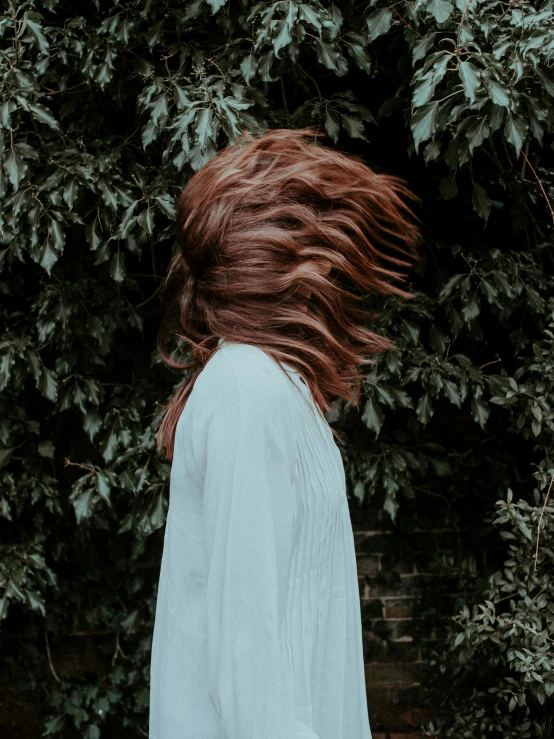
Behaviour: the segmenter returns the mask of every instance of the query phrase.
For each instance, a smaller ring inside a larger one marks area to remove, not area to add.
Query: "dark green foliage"
[[[444,647],[429,655],[431,700],[438,714],[427,733],[457,738],[550,736],[554,674],[553,494],[547,495],[554,473],[554,289],[552,246],[554,183],[553,2],[446,0],[388,3],[258,2],[213,0],[83,3],[33,0],[6,4],[0,20],[0,197],[0,285],[4,331],[0,345],[0,610],[3,628],[2,659],[20,663],[18,687],[29,700],[46,706],[45,735],[86,737],[147,735],[148,664],[170,469],[154,448],[160,406],[182,380],[161,367],[154,344],[159,318],[158,289],[174,247],[174,200],[190,176],[244,128],[320,126],[340,149],[364,156],[371,166],[406,177],[423,200],[424,241],[413,283],[416,296],[411,302],[367,300],[368,309],[380,311],[380,329],[396,341],[398,349],[381,356],[367,377],[359,416],[351,407],[340,421],[349,493],[360,500],[370,497],[404,526],[403,510],[416,528],[432,515],[472,530],[457,558],[429,559],[430,571],[455,576],[462,585],[455,619],[438,617]],[[67,657],[69,634],[94,633],[101,664],[78,673]],[[475,572],[473,556],[484,541],[503,547],[503,565]]]

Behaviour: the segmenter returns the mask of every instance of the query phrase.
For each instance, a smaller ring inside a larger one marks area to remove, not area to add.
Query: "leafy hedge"
[[[431,515],[470,527],[458,557],[430,560],[438,579],[453,576],[462,585],[454,618],[436,613],[442,648],[428,654],[430,702],[437,714],[425,731],[443,737],[544,737],[552,735],[554,580],[552,479],[554,475],[553,129],[554,125],[554,11],[552,1],[437,0],[355,3],[148,0],[77,4],[64,0],[6,3],[0,21],[0,196],[0,285],[4,331],[0,346],[0,560],[2,660],[20,665],[17,686],[29,702],[46,706],[45,735],[86,737],[147,735],[149,654],[170,469],[154,448],[159,411],[181,380],[161,366],[154,344],[159,318],[158,291],[173,248],[174,200],[190,176],[242,130],[317,125],[340,149],[363,155],[371,166],[404,176],[423,199],[425,241],[414,278],[414,301],[379,303],[381,329],[396,340],[399,350],[382,356],[366,380],[361,415],[346,407],[339,421],[349,441],[343,450],[350,496],[380,504],[397,524],[407,511],[413,528]],[[76,674],[66,653],[69,634],[94,633],[102,667]],[[478,560],[484,540],[504,548],[499,569]]]

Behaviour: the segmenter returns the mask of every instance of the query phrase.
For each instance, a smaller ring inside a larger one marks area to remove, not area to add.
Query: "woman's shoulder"
[[[221,346],[210,358],[197,377],[192,392],[198,400],[225,400],[229,394],[239,395],[243,402],[256,404],[260,403],[267,404],[285,402],[289,392],[287,385],[291,381],[286,375],[285,371],[272,357],[259,347],[248,344],[226,343]]]

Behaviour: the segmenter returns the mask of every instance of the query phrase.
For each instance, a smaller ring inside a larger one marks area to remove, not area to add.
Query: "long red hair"
[[[310,127],[301,129],[273,129],[256,138],[246,130],[191,177],[177,202],[178,250],[172,258],[163,289],[166,308],[157,339],[161,359],[171,369],[192,371],[165,407],[165,413],[157,435],[158,448],[172,460],[176,425],[198,375],[218,347],[219,338],[257,346],[276,360],[290,365],[300,372],[322,412],[327,412],[336,396],[351,400],[358,409],[361,379],[356,367],[373,363],[372,355],[395,346],[392,342],[361,324],[376,317],[354,304],[366,293],[394,294],[407,298],[412,296],[399,285],[407,278],[398,268],[410,266],[417,255],[418,221],[409,203],[418,201],[401,178],[374,172],[358,157],[324,146],[315,139],[326,135]],[[177,362],[171,355],[167,344],[172,336],[192,347],[192,362]]]

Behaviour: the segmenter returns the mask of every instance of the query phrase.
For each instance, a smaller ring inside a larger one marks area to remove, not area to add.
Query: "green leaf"
[[[389,515],[392,521],[395,522],[398,510],[399,510],[399,504],[396,495],[391,493],[387,492],[383,504],[383,508]]]
[[[39,263],[46,271],[50,276],[53,268],[59,257],[59,254],[53,246],[51,237],[47,236],[44,240],[39,253]]]
[[[340,77],[344,75],[348,70],[348,64],[345,58],[340,54],[339,47],[317,38],[316,37],[315,42],[317,57],[318,61],[327,68],[335,72]]]
[[[416,415],[419,421],[424,425],[426,425],[434,414],[434,410],[431,398],[428,392],[425,392],[420,398],[417,404],[416,409]]]
[[[429,139],[436,132],[437,126],[437,119],[440,101],[433,101],[417,109],[412,118],[411,124],[411,128],[413,135],[416,152],[417,152],[421,143]]]
[[[149,120],[142,130],[141,139],[143,147],[145,148],[154,141],[157,137],[159,131],[158,128],[153,120]]]
[[[341,118],[343,126],[347,132],[352,138],[357,138],[362,139],[367,142],[368,140],[364,133],[364,123],[360,119],[349,116],[345,114],[341,114]]]
[[[472,400],[472,416],[475,422],[483,429],[490,414],[490,410],[488,406],[480,399],[474,397]]]
[[[247,85],[250,85],[251,80],[253,79],[256,73],[258,66],[258,59],[252,54],[248,54],[250,55],[245,56],[240,65],[240,70],[244,78]]]
[[[85,729],[83,733],[83,739],[100,739],[101,734],[100,729],[96,724],[89,724]],[[210,2],[210,0],[207,1]]]
[[[32,113],[34,118],[40,122],[48,125],[51,129],[59,130],[59,125],[49,109],[45,106],[41,104],[36,103],[29,105],[29,109]]]
[[[13,148],[10,148],[4,160],[4,168],[9,179],[15,189],[17,189],[20,183],[23,179],[27,170],[27,166],[23,159],[19,156]]]
[[[500,106],[506,107],[510,105],[510,100],[507,88],[497,81],[487,76],[484,80],[492,102]]]
[[[325,115],[324,120],[324,127],[326,132],[334,142],[335,144],[337,143],[340,129],[338,115],[333,111],[328,110]]]
[[[299,7],[299,19],[303,20],[310,24],[320,33],[322,26],[321,17],[316,8],[311,6],[306,3],[302,3]]]
[[[52,401],[56,401],[58,392],[58,382],[55,374],[43,365],[39,382],[38,382],[37,386],[40,392],[47,398]]]
[[[491,206],[491,202],[484,188],[474,181],[472,191],[472,204],[473,208],[486,222],[490,214]]]
[[[125,262],[125,253],[120,250],[118,250],[113,256],[110,262],[109,272],[111,277],[116,281],[114,282],[120,283],[124,280],[126,275]]]
[[[423,158],[426,164],[427,163],[437,160],[441,154],[442,146],[442,139],[436,138],[427,143],[424,148],[423,153]]]
[[[379,403],[374,398],[369,398],[365,404],[361,419],[364,424],[378,436],[384,420],[384,413]]]
[[[100,496],[106,503],[110,504],[110,486],[108,478],[106,474],[102,472],[98,472],[96,476],[97,490]]]
[[[447,0],[430,0],[426,5],[427,10],[432,14],[438,23],[443,23],[449,18],[453,10],[452,3]]]
[[[105,86],[112,80],[113,76],[113,71],[111,67],[107,63],[103,63],[99,65],[97,73],[94,78],[95,82],[99,85],[102,90],[104,90]]]
[[[151,529],[155,530],[163,526],[166,520],[166,513],[164,507],[162,492],[157,492],[150,507],[149,514]]]
[[[197,117],[196,122],[196,129],[197,141],[200,149],[205,149],[212,133],[212,124],[213,116],[212,109],[208,107],[202,110]]]
[[[462,314],[467,324],[471,324],[478,316],[481,310],[480,302],[477,296],[473,295],[467,303],[465,303],[462,309]]]
[[[77,523],[78,525],[84,520],[88,518],[91,514],[94,503],[93,490],[89,489],[79,495],[72,501]]]
[[[414,323],[405,319],[402,319],[400,327],[401,332],[408,340],[408,342],[415,346],[419,343],[420,327]]]
[[[161,196],[157,196],[155,199],[158,203],[162,211],[166,216],[172,220],[175,218],[176,214],[175,204],[172,198],[167,194]]]
[[[38,445],[38,451],[41,456],[53,459],[54,457],[54,452],[55,448],[53,442],[46,440],[42,440]]]
[[[441,199],[448,200],[456,197],[458,191],[455,177],[451,175],[442,179],[439,185],[440,195]]]
[[[286,15],[277,27],[277,33],[272,39],[272,43],[276,59],[279,58],[279,51],[283,48],[289,45],[292,41],[292,32],[298,13],[298,6],[290,0],[289,1]]]
[[[518,157],[523,145],[529,126],[526,120],[520,116],[510,114],[508,116],[504,130],[506,138],[514,147],[514,148]]]
[[[0,448],[0,468],[6,465],[10,461],[14,447],[7,448]]]
[[[45,730],[43,734],[44,736],[57,735],[63,730],[65,723],[66,715],[58,715],[51,719],[47,720],[44,724]]]
[[[538,77],[541,81],[548,95],[554,97],[554,77],[551,71],[547,69],[542,69],[539,67],[534,70]]]
[[[168,104],[167,99],[165,95],[160,95],[157,99],[151,110],[151,118],[157,128],[160,124],[160,119],[163,120],[167,117],[168,113]]]
[[[360,503],[364,501],[366,491],[365,487],[362,481],[358,480],[355,484],[353,488],[353,493],[356,498]]]
[[[49,220],[48,232],[49,240],[51,241],[54,248],[57,252],[62,252],[65,242],[65,234],[59,222],[54,219]]]
[[[63,198],[69,209],[72,210],[76,200],[79,193],[79,188],[78,183],[74,180],[70,180],[72,181],[67,182],[64,188],[63,194]]]
[[[91,440],[92,441],[100,429],[102,425],[102,420],[98,412],[94,409],[88,409],[83,419],[83,428]]]
[[[259,75],[261,80],[265,82],[272,82],[277,79],[270,76],[270,70],[275,56],[273,49],[271,49],[263,54],[258,58],[258,69]]]
[[[483,141],[490,136],[490,127],[486,117],[484,116],[473,121],[466,131],[466,135],[471,153],[473,153],[474,149],[482,145]]]
[[[476,92],[480,86],[480,73],[470,62],[462,61],[458,64],[458,70],[462,83],[466,97],[472,102],[474,102]]]
[[[454,642],[454,647],[458,646],[464,641],[465,637],[465,632],[459,632],[456,636]]]
[[[371,57],[365,48],[359,44],[346,42],[348,45],[349,52],[356,62],[357,66],[368,74],[370,74],[372,68],[371,65]]]
[[[368,43],[372,42],[380,36],[388,33],[390,28],[393,14],[390,7],[382,8],[375,11],[366,19],[367,29],[368,30],[367,39]]]
[[[433,96],[436,85],[434,78],[434,70],[430,69],[423,77],[421,77],[418,83],[414,88],[412,99],[412,103],[413,107],[419,107],[429,102]]]
[[[213,15],[226,5],[228,0],[206,0],[207,4],[211,7],[212,11],[212,15]]]
[[[47,54],[49,47],[49,43],[40,25],[34,21],[26,17],[25,22],[25,26],[29,31],[35,42],[39,48],[40,52]]]
[[[422,37],[414,44],[412,52],[412,63],[415,67],[416,62],[424,58],[432,47],[438,32],[434,31]]]
[[[425,147],[423,156],[426,163],[436,160],[439,156],[441,151],[441,139],[436,139],[427,143]]]
[[[137,630],[140,626],[142,622],[137,609],[135,609],[126,615],[126,616],[121,622],[121,627],[127,635],[131,634]]]
[[[44,617],[46,613],[45,605],[43,599],[35,593],[25,589],[25,593],[27,597],[27,600],[31,609],[39,613]]]
[[[444,378],[443,383],[443,390],[444,394],[449,401],[453,404],[459,408],[462,402],[460,394],[458,388],[453,381]]]
[[[517,522],[517,526],[519,529],[530,542],[532,539],[532,535],[531,531],[525,522],[521,519],[520,518]],[[522,658],[524,662],[525,658],[522,654]]]

